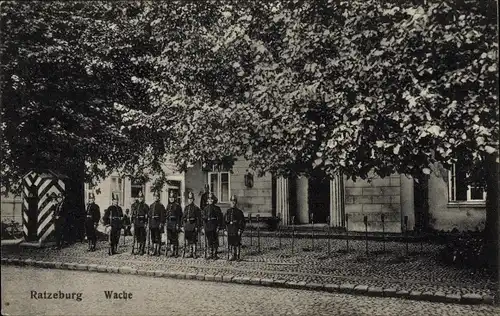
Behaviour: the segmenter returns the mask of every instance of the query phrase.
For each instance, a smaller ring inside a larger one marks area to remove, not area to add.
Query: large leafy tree
[[[2,107],[2,187],[8,191],[14,189],[22,175],[33,168],[47,168],[62,172],[82,182],[83,178],[88,181],[104,176],[106,172],[122,166],[124,161],[132,163],[146,156],[148,143],[142,139],[121,133],[121,117],[115,107],[115,103],[125,104],[146,109],[148,105],[146,92],[136,87],[131,87],[129,72],[147,72],[147,68],[138,69],[128,60],[129,52],[143,50],[142,39],[138,47],[133,37],[121,47],[106,46],[106,36],[93,36],[101,34],[111,37],[114,31],[113,21],[122,19],[130,5],[123,4],[120,11],[114,6],[105,3],[91,2],[3,2],[1,11]],[[133,33],[140,35],[140,29]]]

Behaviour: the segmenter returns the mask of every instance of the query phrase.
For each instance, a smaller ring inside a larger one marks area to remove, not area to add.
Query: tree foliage
[[[130,104],[138,108],[148,108],[146,92],[130,83],[130,72],[148,71],[144,69],[134,69],[135,65],[128,62],[129,51],[143,49],[136,46],[132,39],[121,47],[110,47],[105,44],[106,37],[97,34],[112,36],[109,22],[121,18],[116,7],[105,3],[91,2],[3,2],[1,13],[1,40],[2,106],[1,110],[2,124],[2,143],[1,147],[2,163],[2,187],[8,191],[14,189],[23,173],[35,168],[47,168],[67,173],[84,168],[88,181],[105,175],[106,171],[121,167],[124,162],[134,163],[144,158],[147,134],[126,135],[120,130],[121,118],[114,103]]]
[[[238,2],[227,1],[177,2],[77,3],[7,3],[2,10],[4,84],[2,98],[4,116],[2,154],[6,162],[1,179],[8,178],[33,165],[48,165],[73,159],[86,160],[89,175],[103,174],[102,170],[122,167],[130,174],[139,175],[148,168],[162,174],[161,162],[168,158],[182,168],[198,161],[229,161],[234,157],[246,157],[256,171],[285,175],[310,173],[318,169],[330,176],[340,171],[349,176],[366,178],[372,171],[382,176],[397,172],[418,176],[429,173],[432,165],[437,162],[448,165],[461,158],[471,167],[480,166],[486,155],[496,154],[498,139],[498,114],[495,85],[497,62],[495,32],[495,3],[466,1],[278,1]]]
[[[139,111],[121,108],[126,128],[132,136],[144,125],[152,131],[163,131],[164,148],[181,167],[199,160],[241,156],[251,161],[253,167],[262,172],[269,171],[278,174],[308,174],[314,169],[322,169],[328,176],[340,171],[350,176],[366,178],[371,171],[382,176],[397,172],[414,175],[428,174],[432,165],[438,161],[446,166],[461,158],[472,167],[482,162],[485,155],[494,154],[498,143],[498,111],[496,107],[496,52],[494,3],[428,1],[424,3],[361,1],[338,2],[330,1],[276,1],[235,5],[206,2],[202,4],[150,4],[155,15],[142,18],[152,26],[152,34],[160,53],[136,61],[155,68],[156,76],[133,75],[132,80],[149,91],[153,110]]]

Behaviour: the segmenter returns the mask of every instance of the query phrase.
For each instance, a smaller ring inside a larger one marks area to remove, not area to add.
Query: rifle
[[[194,253],[191,249],[192,253],[193,260],[194,259],[198,258],[197,257],[198,248],[198,244],[199,242],[201,246],[201,238],[199,238],[200,233],[201,235],[201,230],[199,228],[195,228],[195,232],[196,240],[194,244]]]
[[[230,257],[231,247],[229,241],[229,233],[227,237],[228,238],[227,243],[227,259],[228,261]],[[227,226],[227,223],[226,224]]]
[[[239,235],[239,239],[237,253],[237,259],[240,260],[241,246],[242,237],[243,233],[243,229],[241,229],[241,233]]]
[[[182,258],[186,257],[185,256],[186,247],[186,243],[185,228],[184,231],[184,240],[183,253]]]
[[[167,237],[166,235],[165,248],[166,248],[165,251],[165,255],[167,258],[168,254],[168,244],[169,246],[168,239],[168,231],[167,224],[166,223],[165,228],[164,232],[165,230]]]
[[[150,243],[151,237],[150,226],[148,222],[146,229],[147,229],[147,255],[150,255]]]
[[[109,247],[108,254],[111,255],[112,255],[113,249],[112,241],[111,237],[111,233],[112,229],[110,224],[109,228],[108,239],[109,243]]]
[[[134,223],[134,225],[133,241],[133,242],[131,254],[132,254],[133,256],[135,247],[136,241],[136,228]]]
[[[206,235],[206,231],[205,230],[203,234],[204,236],[204,256],[206,260],[207,258],[207,245],[208,247],[207,243],[208,244]]]

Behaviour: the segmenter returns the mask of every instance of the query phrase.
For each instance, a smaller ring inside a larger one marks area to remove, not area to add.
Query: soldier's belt
[[[122,217],[111,217],[111,219],[120,219]]]
[[[217,220],[217,218],[208,218],[208,220]]]
[[[91,215],[86,215],[87,218],[91,218],[93,216]]]
[[[152,218],[159,218],[161,216],[152,216]]]
[[[145,216],[136,216],[139,218],[145,218]]]

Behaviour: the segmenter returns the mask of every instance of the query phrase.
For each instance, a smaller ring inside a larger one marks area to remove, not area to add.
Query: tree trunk
[[[499,178],[499,165],[496,161],[496,156],[489,155],[486,159],[486,188],[487,192],[486,205],[486,218],[484,235],[485,239],[486,252],[491,255],[488,259],[489,266],[497,271],[498,285],[497,292],[500,296],[500,273],[499,269],[500,255],[499,246],[500,234],[499,223],[500,225],[498,206],[499,206],[498,201],[499,197],[498,192],[500,179]]]
[[[428,188],[429,176],[423,175],[414,179],[414,198],[415,220],[415,230],[420,233],[424,232],[429,230],[429,215],[428,192]]]
[[[67,198],[71,207],[71,213],[70,220],[71,230],[69,238],[71,242],[78,241],[76,240],[83,241],[85,235],[84,228],[84,211],[85,207],[84,186],[84,164],[76,167],[67,169],[64,173],[69,178],[66,183],[67,187]]]

